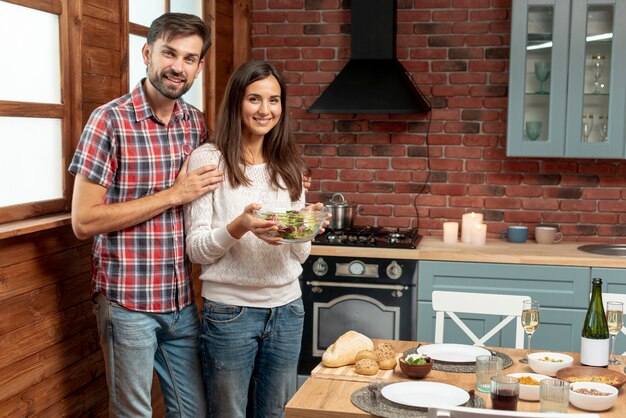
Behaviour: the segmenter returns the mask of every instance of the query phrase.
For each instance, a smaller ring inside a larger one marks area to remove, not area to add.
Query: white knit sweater
[[[228,233],[226,225],[242,213],[248,204],[255,203],[287,202],[291,200],[287,190],[272,188],[266,164],[246,167],[246,174],[252,185],[233,188],[226,177],[218,189],[201,197],[185,206],[186,249],[192,262],[201,264],[202,296],[209,300],[242,306],[271,307],[284,305],[300,296],[300,288],[297,280],[302,271],[301,265],[310,254],[311,243],[295,244],[269,245],[249,231],[237,240]],[[221,154],[212,144],[204,144],[192,153],[188,168],[191,171],[208,164],[218,164],[220,171],[224,169]],[[304,192],[300,198],[304,202]]]

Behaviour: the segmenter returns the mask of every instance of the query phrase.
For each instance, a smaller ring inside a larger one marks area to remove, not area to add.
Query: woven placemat
[[[376,389],[371,389],[367,386],[357,390],[351,394],[351,402],[357,407],[362,410],[377,416],[388,418],[410,418],[427,417],[428,413],[428,409],[402,405],[387,400],[380,393],[381,386]],[[480,396],[475,396],[463,406],[478,408],[485,408],[485,403]]]
[[[432,360],[433,364],[433,370],[448,372],[465,373],[475,373],[476,369],[475,367],[475,363],[466,363],[444,362],[436,360]],[[514,363],[511,357],[504,353],[493,350],[489,350],[493,355],[499,357],[503,359],[503,370],[509,367]],[[407,350],[403,353],[404,357],[410,354],[417,353],[417,348]]]

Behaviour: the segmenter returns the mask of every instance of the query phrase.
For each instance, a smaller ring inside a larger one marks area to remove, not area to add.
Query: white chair
[[[606,302],[611,301],[615,301],[622,302],[624,306],[625,310],[626,308],[626,295],[624,294],[608,293],[602,293],[602,298],[604,305],[605,313],[607,308]],[[621,333],[622,332],[625,336],[626,334],[626,327],[622,327]],[[622,356],[626,356],[626,351],[621,354]]]
[[[444,318],[446,314],[466,333],[473,342],[473,345],[482,345],[511,321],[516,319],[515,348],[524,349],[524,332],[521,322],[521,317],[523,306],[523,301],[532,299],[528,296],[507,295],[461,292],[439,291],[432,291],[432,306],[436,313],[435,337],[434,343],[443,343],[444,327]],[[490,315],[507,316],[503,320],[479,339],[455,313],[485,314]]]
[[[586,413],[573,415],[565,413],[551,413],[549,414],[538,412],[509,411],[484,409],[480,408],[454,407],[430,407],[428,410],[428,418],[460,418],[499,417],[535,418],[571,418],[574,416],[577,418],[600,418],[599,414],[591,413]]]

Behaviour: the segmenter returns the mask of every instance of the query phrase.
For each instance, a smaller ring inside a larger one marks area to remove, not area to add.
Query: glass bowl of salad
[[[278,230],[269,232],[269,235],[282,238],[282,243],[302,243],[310,241],[317,235],[324,221],[327,219],[329,211],[325,206],[296,202],[283,202],[279,203],[262,203],[262,208],[254,212],[257,218],[274,222],[278,225]]]

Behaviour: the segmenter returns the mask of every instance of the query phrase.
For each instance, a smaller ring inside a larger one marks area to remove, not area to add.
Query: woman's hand
[[[262,208],[261,204],[253,203],[246,206],[243,213],[230,223],[227,226],[227,230],[234,238],[239,239],[247,232],[251,232],[260,239],[271,245],[280,245],[282,242],[282,238],[268,235],[269,232],[278,230],[278,226],[274,222],[266,220],[262,220],[255,216],[254,212]]]

